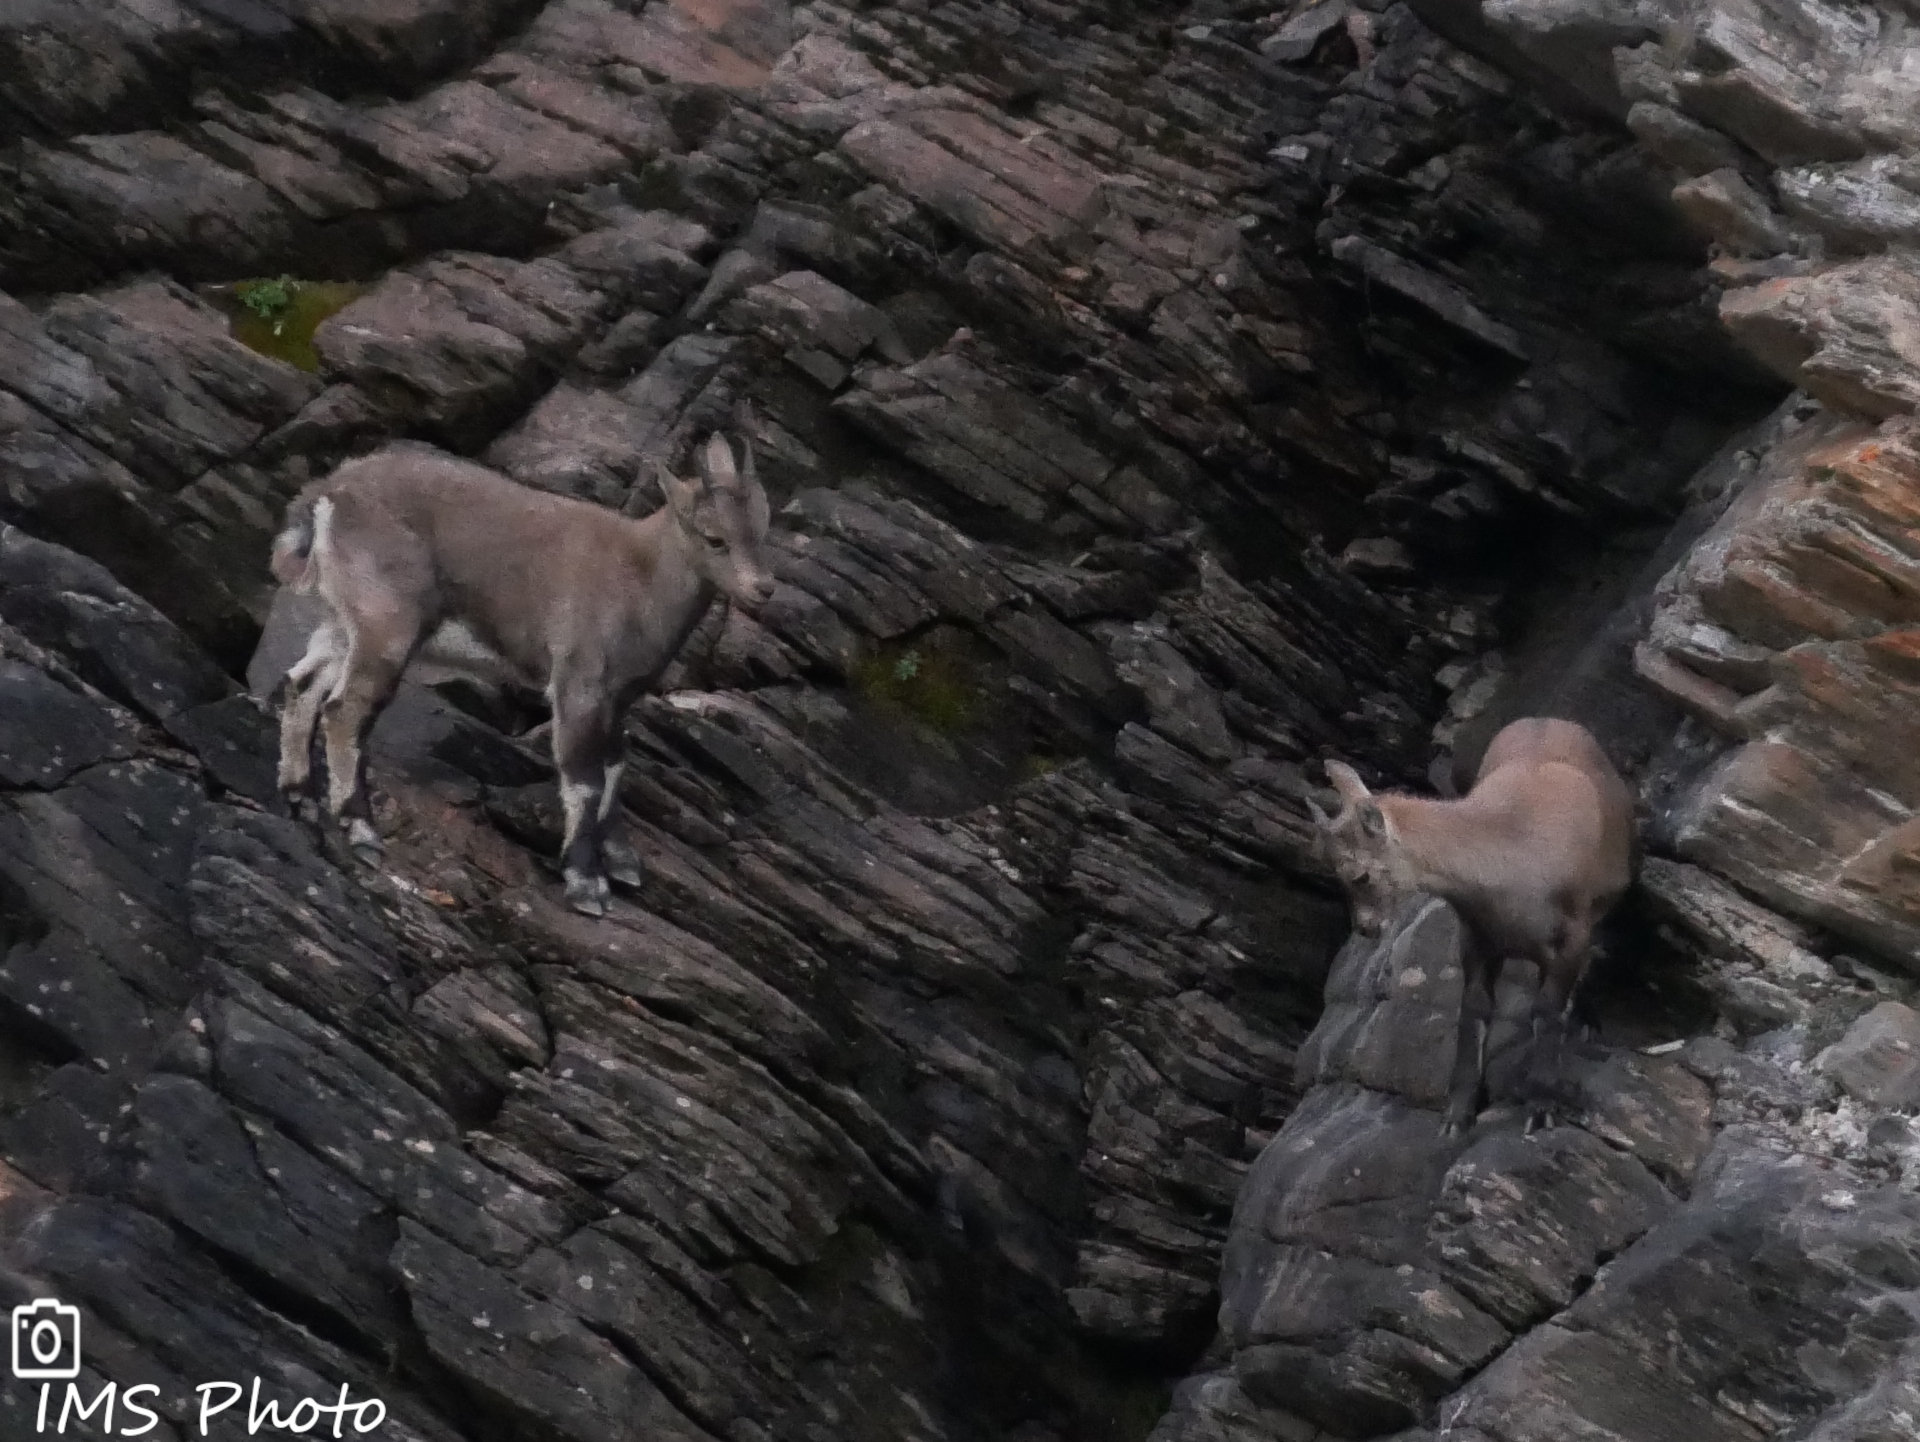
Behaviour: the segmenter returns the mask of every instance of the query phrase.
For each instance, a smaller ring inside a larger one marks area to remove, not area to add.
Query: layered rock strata
[[[1651,856],[1609,951],[1637,971],[1638,1003],[1605,1028],[1617,1050],[1594,1049],[1576,1073],[1586,1113],[1524,1143],[1500,1106],[1456,1149],[1438,1144],[1430,1122],[1439,1076],[1422,1068],[1456,1002],[1458,969],[1445,912],[1420,911],[1378,948],[1351,947],[1336,964],[1325,1015],[1299,1056],[1309,1093],[1249,1175],[1228,1242],[1219,1367],[1187,1382],[1156,1438],[1412,1438],[1898,1437],[1914,1431],[1915,1134],[1902,1108],[1911,1091],[1913,925],[1903,889],[1913,727],[1901,665],[1915,464],[1909,424],[1914,377],[1900,311],[1913,262],[1899,223],[1899,172],[1913,148],[1886,87],[1912,66],[1906,18],[1889,10],[1708,5],[1597,12],[1434,3],[1420,13],[1563,112],[1615,116],[1667,172],[1673,211],[1713,246],[1727,334],[1800,391],[1696,474],[1688,513],[1593,640],[1544,646],[1558,673],[1516,665],[1489,675],[1493,713],[1570,702],[1616,744],[1656,735],[1643,776]],[[1626,647],[1641,678],[1686,714],[1677,728],[1605,696]]]
[[[0,20],[0,612],[10,680],[4,786],[6,1302],[54,1292],[86,1309],[91,1384],[152,1380],[179,1437],[198,1381],[258,1375],[281,1396],[378,1394],[405,1437],[1142,1437],[1222,1316],[1227,1326],[1165,1426],[1228,1436],[1356,1435],[1439,1419],[1511,1436],[1586,1395],[1536,1386],[1573,1338],[1629,1336],[1670,1274],[1652,1263],[1609,1317],[1586,1282],[1607,1254],[1696,1226],[1730,1257],[1771,1226],[1833,1263],[1833,1363],[1816,1393],[1733,1389],[1713,1417],[1896,1415],[1899,1258],[1861,1282],[1839,1209],[1801,1188],[1790,1112],[1849,1117],[1821,1076],[1894,1097],[1901,1017],[1826,944],[1688,868],[1657,894],[1710,995],[1744,998],[1741,1026],[1675,1061],[1595,1060],[1595,1087],[1634,1106],[1549,1148],[1578,1159],[1554,1206],[1609,1188],[1619,1206],[1569,1237],[1541,1238],[1542,1207],[1477,1221],[1480,1196],[1549,1185],[1537,1158],[1491,1123],[1469,1162],[1381,1139],[1424,1118],[1423,1065],[1393,1061],[1447,1003],[1445,926],[1428,914],[1394,958],[1343,952],[1310,1045],[1343,919],[1314,862],[1302,803],[1314,758],[1337,748],[1383,776],[1417,777],[1448,692],[1456,724],[1489,698],[1502,595],[1524,583],[1527,536],[1665,525],[1691,476],[1783,383],[1731,346],[1716,313],[1744,270],[1707,271],[1654,148],[1444,40],[1480,32],[1400,6],[1264,14],[1040,5],[413,4],[42,6]],[[273,610],[263,551],[286,497],[338,458],[402,436],[478,456],[525,483],[644,509],[651,461],[675,462],[746,393],[777,506],[777,597],[759,623],[718,613],[632,728],[625,808],[649,881],[603,925],[564,912],[543,869],[558,823],[543,753],[505,712],[410,690],[378,738],[390,868],[360,872],[270,795],[270,724],[236,682],[260,635],[297,642],[298,617]],[[365,285],[316,335],[307,374],[233,340],[226,283],[282,273]],[[1898,1214],[1886,1133],[1823,1142],[1870,1221]],[[1367,1206],[1300,1161],[1307,1142],[1387,1157]],[[1834,1052],[1807,1075],[1764,1023],[1769,1002]],[[1366,1019],[1408,965],[1424,973],[1406,1010]],[[1699,1375],[1738,1369],[1703,1331]],[[1460,1317],[1415,1325],[1430,1291]]]

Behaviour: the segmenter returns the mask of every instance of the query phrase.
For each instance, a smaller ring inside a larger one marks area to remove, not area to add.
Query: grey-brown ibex
[[[1494,736],[1467,796],[1449,800],[1371,793],[1349,765],[1329,760],[1327,773],[1343,804],[1332,818],[1310,803],[1325,855],[1347,895],[1357,932],[1376,937],[1400,899],[1419,891],[1440,897],[1457,909],[1466,931],[1464,992],[1443,1132],[1456,1135],[1471,1123],[1481,1103],[1495,990],[1506,958],[1520,956],[1537,965],[1540,981],[1533,1008],[1529,1088],[1538,1096],[1557,1079],[1575,996],[1587,968],[1593,929],[1630,885],[1633,849],[1632,799],[1627,787],[1592,735],[1576,722],[1525,717]]]
[[[565,817],[563,863],[567,901],[587,915],[604,915],[610,895],[607,861],[622,884],[639,883],[638,861],[630,849],[605,837],[622,767],[622,718],[632,703],[661,677],[718,594],[751,612],[769,600],[775,585],[763,554],[771,508],[758,478],[744,403],[736,413],[744,464],[717,431],[697,450],[699,480],[687,482],[658,466],[666,505],[642,519],[516,483],[471,462],[405,443],[346,463],[296,496],[271,553],[273,574],[295,591],[317,593],[329,611],[301,660],[288,671],[281,723],[280,787],[295,798],[310,787],[315,726],[324,736],[330,813],[345,824],[355,854],[374,861],[384,848],[372,824],[364,750],[367,734],[409,667],[424,680],[460,677],[545,691],[553,712],[551,740]]]

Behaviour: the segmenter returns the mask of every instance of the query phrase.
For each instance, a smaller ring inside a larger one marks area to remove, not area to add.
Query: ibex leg
[[[632,848],[614,832],[611,822],[619,801],[618,786],[624,770],[624,762],[616,761],[607,766],[604,775],[598,816],[602,850],[608,876],[612,882],[629,889],[637,889],[643,882],[643,872],[639,857]]]
[[[278,787],[290,800],[309,790],[312,777],[312,746],[322,704],[335,686],[343,641],[331,621],[324,622],[315,632],[304,655],[287,673],[282,701]]]
[[[346,822],[350,846],[363,861],[377,861],[384,848],[373,824],[366,770],[365,742],[375,720],[393,696],[418,634],[419,626],[349,624],[344,660],[339,663],[337,681],[320,710],[329,776],[328,803],[330,814]]]
[[[1570,1032],[1584,1041],[1589,1042],[1599,1039],[1601,1030],[1600,1017],[1593,1004],[1589,988],[1583,986],[1576,988],[1573,994],[1568,1015]]]
[[[613,707],[609,699],[584,686],[556,692],[552,736],[566,831],[562,862],[568,903],[584,914],[598,916],[606,913],[610,890],[604,867],[602,842],[604,822],[614,803],[620,766],[620,748]]]
[[[1478,1113],[1484,1089],[1488,1040],[1495,1011],[1495,993],[1505,959],[1491,950],[1463,923],[1464,939],[1462,954],[1464,978],[1455,1058],[1442,1130],[1443,1136],[1456,1136],[1469,1129]]]
[[[1571,924],[1552,955],[1542,961],[1539,985],[1531,1015],[1532,1051],[1528,1063],[1526,1089],[1529,1111],[1528,1131],[1551,1123],[1564,1092],[1565,1051],[1578,992],[1589,958],[1589,928]]]

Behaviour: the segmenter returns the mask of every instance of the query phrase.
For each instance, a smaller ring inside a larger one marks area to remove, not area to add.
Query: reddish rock
[[[854,127],[839,141],[842,152],[872,178],[885,181],[935,211],[982,244],[1033,259],[1071,256],[1104,209],[1096,172],[1053,147],[1023,146],[1019,138],[980,116],[954,109],[912,112],[901,120],[870,120]]]
[[[1779,374],[1841,410],[1879,419],[1920,409],[1920,272],[1906,254],[1878,256],[1814,273],[1729,292],[1721,306],[1722,319],[1735,336]]]
[[[1911,522],[1920,490],[1920,434],[1904,421],[1868,435],[1855,427],[1814,446],[1786,444],[1724,517],[1715,532],[1662,584],[1665,599],[1642,663],[1642,675],[1705,715],[1737,744],[1679,803],[1672,821],[1676,843],[1688,858],[1709,865],[1751,892],[1911,964],[1920,942],[1920,587],[1920,551]],[[1697,614],[1742,648],[1757,648],[1765,667],[1701,675],[1702,663],[1685,645],[1685,614]]]

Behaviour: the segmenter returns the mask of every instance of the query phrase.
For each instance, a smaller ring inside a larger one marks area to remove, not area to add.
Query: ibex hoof
[[[642,886],[644,877],[643,868],[637,855],[623,843],[608,841],[602,849],[608,876],[613,884],[629,890],[637,890]]]
[[[1560,1124],[1560,1117],[1555,1109],[1537,1107],[1529,1111],[1525,1127],[1525,1135],[1530,1137],[1538,1131],[1549,1130]]]
[[[604,876],[588,876],[571,872],[566,879],[565,894],[568,904],[577,912],[595,918],[607,915],[610,892],[608,881]]]
[[[1471,1126],[1474,1119],[1470,1116],[1463,1116],[1450,1112],[1442,1121],[1439,1133],[1442,1139],[1451,1140],[1463,1135]]]
[[[369,822],[361,818],[354,818],[348,823],[347,834],[348,846],[356,858],[368,865],[378,865],[384,857],[384,843]]]

